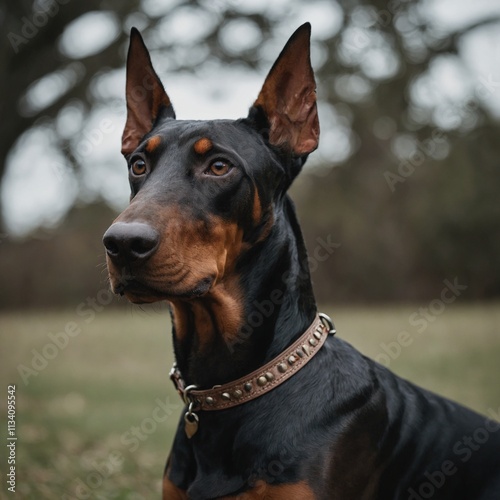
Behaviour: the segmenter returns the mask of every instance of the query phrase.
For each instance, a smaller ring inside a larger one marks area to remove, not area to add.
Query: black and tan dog
[[[222,499],[317,500],[405,499],[500,500],[500,424],[404,381],[333,336],[333,328],[327,317],[318,315],[308,270],[306,251],[288,189],[318,142],[319,134],[314,77],[310,62],[310,27],[308,23],[296,31],[273,66],[247,118],[239,120],[177,121],[171,102],[152,67],[149,54],[137,30],[132,30],[127,66],[127,114],[122,151],[127,160],[132,194],[130,206],[116,219],[104,236],[112,289],[135,303],[167,300],[171,305],[176,366],[171,375],[186,405],[165,470],[163,499]]]

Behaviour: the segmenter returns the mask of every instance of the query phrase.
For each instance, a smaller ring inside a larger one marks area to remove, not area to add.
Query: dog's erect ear
[[[266,117],[269,124],[269,142],[276,146],[284,148],[299,156],[310,153],[317,148],[319,137],[319,123],[316,102],[316,86],[313,71],[310,60],[310,45],[311,25],[307,23],[297,29],[289,40],[271,69],[253,107],[261,108]]]
[[[126,92],[127,118],[122,138],[122,154],[126,156],[135,150],[144,136],[150,131],[159,115],[175,118],[175,114],[169,98],[166,93],[160,80],[153,68],[149,53],[138,30],[132,27],[130,38],[130,42],[127,59],[126,74]]]

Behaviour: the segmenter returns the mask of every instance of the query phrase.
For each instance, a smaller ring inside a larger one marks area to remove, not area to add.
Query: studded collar
[[[192,421],[197,416],[193,413],[200,410],[207,411],[221,410],[240,405],[261,396],[283,383],[308,363],[321,348],[328,336],[336,333],[334,325],[330,318],[322,313],[318,313],[313,322],[303,335],[287,349],[264,366],[237,380],[223,385],[219,385],[207,390],[199,390],[193,385],[186,386],[180,372],[175,362],[170,373],[170,377],[180,395],[188,407],[187,415]]]

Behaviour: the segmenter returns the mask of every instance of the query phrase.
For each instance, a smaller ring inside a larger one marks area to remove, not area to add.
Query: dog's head
[[[248,117],[240,120],[189,121],[176,119],[172,104],[152,66],[148,51],[138,31],[132,28],[128,55],[126,88],[127,118],[122,140],[122,153],[127,160],[131,190],[131,203],[113,223],[103,237],[112,289],[136,303],[178,298],[188,300],[205,294],[232,274],[238,262],[247,251],[268,237],[277,216],[279,203],[308,156],[318,145],[319,132],[314,75],[310,62],[310,24],[304,24],[293,34],[270,71]]]

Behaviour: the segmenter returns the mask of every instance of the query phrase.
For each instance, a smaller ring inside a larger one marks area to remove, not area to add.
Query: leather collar
[[[313,322],[303,335],[287,349],[278,356],[262,367],[247,375],[235,381],[223,385],[219,385],[207,390],[198,390],[195,385],[186,386],[181,374],[174,362],[170,376],[178,392],[189,408],[189,416],[196,411],[211,411],[227,409],[250,401],[267,393],[287,380],[309,362],[321,348],[329,334],[333,336],[336,332],[333,322],[326,314],[318,313]]]

